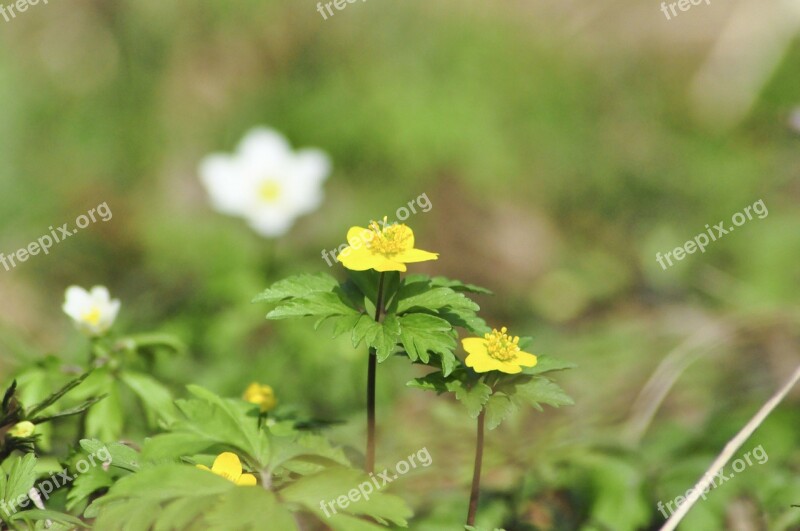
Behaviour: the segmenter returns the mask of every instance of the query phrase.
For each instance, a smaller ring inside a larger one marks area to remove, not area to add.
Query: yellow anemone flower
[[[388,224],[385,216],[382,228],[376,221],[371,222],[370,227],[366,228],[355,226],[350,228],[347,234],[348,246],[337,256],[337,260],[341,262],[346,268],[357,271],[372,269],[380,272],[393,271],[406,272],[406,263],[414,263],[438,259],[438,254],[414,248],[415,241],[412,229],[404,224]]]
[[[24,438],[29,437],[34,434],[35,430],[35,425],[29,421],[21,421],[11,428],[8,432],[10,436],[17,438]]]
[[[507,327],[502,327],[500,331],[495,329],[490,333],[485,334],[483,338],[476,337],[463,339],[462,344],[465,350],[469,354],[465,361],[467,366],[480,373],[496,370],[504,373],[513,374],[520,373],[523,367],[532,367],[536,365],[538,359],[535,355],[521,351],[518,345],[519,336],[512,337],[507,334]]]
[[[245,391],[242,398],[249,403],[260,405],[260,411],[263,413],[273,410],[277,403],[273,389],[268,385],[261,385],[255,382],[249,385]]]
[[[234,483],[239,486],[255,486],[257,483],[256,477],[251,474],[244,474],[240,460],[236,454],[229,452],[225,452],[217,456],[213,464],[211,469],[201,464],[196,465],[199,469],[209,471],[226,479]]]

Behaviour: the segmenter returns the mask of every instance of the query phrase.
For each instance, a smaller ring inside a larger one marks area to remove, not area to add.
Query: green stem
[[[479,415],[477,421],[477,438],[475,459],[471,492],[469,504],[469,508],[466,525],[474,526],[477,511],[479,496],[484,440],[485,408]]]
[[[377,357],[375,349],[370,347],[368,365],[367,402],[367,435],[366,458],[366,470],[369,474],[374,472],[375,456],[375,405],[376,383]],[[379,282],[376,302],[375,317],[376,322],[380,321],[381,313],[383,302],[383,290],[385,273],[381,271]]]

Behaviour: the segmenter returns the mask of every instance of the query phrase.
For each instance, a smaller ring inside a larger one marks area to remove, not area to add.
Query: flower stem
[[[367,402],[367,436],[366,459],[366,471],[370,473],[374,472],[375,454],[375,400],[377,357],[375,349],[370,347],[368,365]],[[385,273],[381,272],[379,282],[377,294],[375,314],[375,321],[379,323],[383,302],[383,290]]]
[[[473,477],[467,520],[466,525],[474,526],[477,511],[479,496],[484,440],[485,409],[480,412],[477,421],[477,438],[475,459]]]

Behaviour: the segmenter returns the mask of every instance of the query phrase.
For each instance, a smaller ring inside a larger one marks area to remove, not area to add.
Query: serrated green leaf
[[[325,318],[335,316],[340,316],[355,315],[359,313],[356,310],[345,304],[337,293],[333,292],[314,292],[302,298],[294,298],[280,304],[266,315],[267,319],[275,320],[299,317],[316,317]]]
[[[258,531],[265,529],[265,522],[269,522],[268,529],[289,531],[298,528],[290,512],[278,502],[274,493],[262,488],[245,487],[229,491],[216,499],[211,506],[206,508],[203,519],[208,529],[217,530]]]
[[[503,393],[495,392],[490,397],[486,404],[486,425],[489,430],[493,430],[516,409],[515,405],[508,396]]]
[[[452,380],[446,384],[448,389],[455,393],[455,397],[466,407],[470,417],[477,418],[492,394],[492,388],[482,382],[477,382],[473,385],[469,386],[463,382],[458,380]]]
[[[408,311],[413,308],[419,308],[431,310],[437,310],[445,307],[456,308],[460,308],[473,311],[477,311],[481,308],[470,299],[464,295],[456,292],[449,288],[442,287],[438,288],[430,288],[424,283],[404,284],[400,289],[397,295],[398,300],[397,309],[397,313],[401,314]]]
[[[361,314],[352,331],[351,336],[353,347],[357,348],[362,341],[366,340],[368,344],[372,343],[377,335],[380,325],[372,318],[366,314]]]
[[[399,318],[401,332],[400,337],[403,347],[412,361],[419,359],[426,363],[430,360],[428,352],[441,355],[451,354],[456,347],[456,335],[451,325],[446,321],[438,317],[423,313],[413,313],[404,315]]]
[[[304,274],[291,277],[277,282],[269,288],[253,299],[253,302],[264,302],[273,303],[292,298],[303,298],[315,292],[330,292],[338,286],[337,280],[333,277],[325,273],[318,273],[316,274]]]
[[[395,351],[397,343],[401,333],[401,327],[400,322],[393,313],[384,317],[383,321],[380,323],[376,333],[371,337],[367,336],[367,341],[369,346],[375,349],[378,361],[380,363],[386,360]]]
[[[36,479],[36,475],[35,468],[37,461],[36,457],[32,454],[26,454],[23,456],[11,458],[12,462],[5,485],[3,497],[5,502],[10,502],[14,501],[21,496],[26,496],[33,486]],[[0,469],[0,475],[5,475],[1,467]]]
[[[333,500],[343,495],[347,495],[353,489],[358,489],[359,485],[373,485],[370,477],[360,471],[346,468],[331,468],[317,474],[302,478],[280,491],[280,496],[285,502],[301,504],[308,510],[327,520],[320,507],[321,502]],[[359,499],[355,501],[350,501],[347,507],[338,511],[351,514],[368,516],[380,522],[391,522],[404,528],[407,524],[407,520],[413,513],[402,499],[373,489],[369,494],[369,500]]]
[[[525,404],[530,405],[541,411],[542,409],[541,404],[547,404],[553,407],[558,407],[566,405],[573,405],[574,401],[558,385],[546,378],[542,377],[537,377],[528,382],[514,385],[512,390],[505,390],[517,404]]]
[[[91,467],[87,472],[80,474],[76,477],[67,495],[67,500],[66,509],[72,511],[80,504],[90,498],[93,494],[102,489],[107,489],[113,485],[113,480],[111,474],[99,467]]]

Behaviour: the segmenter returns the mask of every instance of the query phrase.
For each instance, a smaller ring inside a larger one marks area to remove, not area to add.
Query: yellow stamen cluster
[[[100,309],[96,307],[92,307],[92,309],[81,316],[84,321],[96,326],[99,322],[101,317],[101,313]]]
[[[517,336],[512,337],[507,334],[507,328],[503,326],[499,332],[496,328],[490,333],[485,334],[484,337],[487,341],[487,349],[489,356],[500,361],[509,361],[515,359],[520,349],[518,345],[519,337]]]
[[[271,203],[276,201],[280,195],[281,191],[281,188],[279,184],[273,181],[266,181],[259,186],[258,192],[259,196],[264,202]]]
[[[384,218],[384,226],[382,229],[376,221],[371,222],[370,227],[373,233],[371,240],[367,242],[367,247],[374,252],[389,256],[397,254],[405,250],[409,247],[408,240],[411,236],[408,230],[403,230],[401,225],[394,224],[386,227],[387,218]]]

